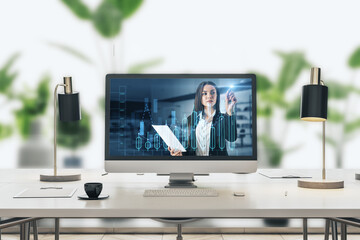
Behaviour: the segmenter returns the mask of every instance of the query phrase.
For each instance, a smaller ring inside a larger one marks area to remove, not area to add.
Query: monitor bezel
[[[256,99],[256,74],[108,74],[106,75],[105,114],[105,161],[111,162],[112,161],[120,162],[122,161],[126,162],[127,160],[131,161],[146,162],[150,160],[160,162],[171,162],[168,160],[179,162],[192,161],[190,162],[217,161],[219,160],[232,162],[241,160],[242,161],[257,161],[257,144]],[[171,79],[194,78],[205,78],[209,79],[214,78],[214,79],[225,78],[250,78],[252,82],[252,114],[253,152],[252,156],[183,156],[174,158],[172,155],[166,156],[110,156],[109,150],[110,112],[110,81],[113,79],[167,79],[167,78]]]

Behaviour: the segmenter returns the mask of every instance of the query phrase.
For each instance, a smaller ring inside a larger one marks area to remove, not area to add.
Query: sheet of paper
[[[152,125],[152,126],[163,140],[167,145],[174,149],[180,150],[182,152],[186,152],[185,148],[182,145],[173,133],[170,128],[166,125]]]
[[[76,191],[78,189],[76,188],[65,187],[61,189],[42,189],[40,187],[36,188],[28,188],[23,190],[13,197],[16,198],[71,198]]]
[[[305,175],[300,174],[294,170],[290,171],[287,171],[285,174],[283,171],[281,172],[274,170],[262,170],[261,172],[257,172],[261,175],[268,178],[274,179],[278,179],[282,178],[284,179],[301,178],[311,178],[311,176]]]

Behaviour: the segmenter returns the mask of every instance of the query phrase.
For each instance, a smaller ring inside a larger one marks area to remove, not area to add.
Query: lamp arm
[[[54,176],[57,176],[57,156],[56,152],[57,146],[56,142],[57,142],[56,138],[57,120],[56,112],[57,104],[57,90],[59,86],[67,87],[66,86],[68,85],[64,84],[57,84],[54,91]]]

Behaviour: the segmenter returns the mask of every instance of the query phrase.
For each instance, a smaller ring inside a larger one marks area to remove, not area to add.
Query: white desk
[[[336,170],[328,171],[328,178],[337,177],[345,180],[345,188],[336,190],[318,190],[297,188],[297,179],[270,179],[256,173],[244,175],[232,174],[213,174],[211,176],[195,177],[199,180],[195,183],[200,187],[209,187],[217,189],[220,197],[184,198],[143,198],[143,190],[162,187],[168,182],[168,177],[159,177],[154,174],[147,174],[140,176],[133,174],[111,174],[101,177],[102,171],[82,171],[82,181],[66,183],[45,183],[39,181],[39,174],[47,171],[33,170],[0,170],[0,217],[58,217],[62,218],[81,217],[161,218],[252,218],[275,217],[301,218],[334,217],[360,217],[360,181],[356,181],[354,177],[355,170]],[[39,187],[42,186],[73,186],[79,188],[71,199],[14,199],[13,196],[27,187]],[[104,184],[103,192],[110,195],[109,199],[98,201],[90,201],[78,200],[77,195],[84,194],[83,183],[98,181]],[[308,174],[320,177],[321,171],[308,171],[292,170],[291,173],[298,172],[304,174]],[[233,197],[233,191],[245,191],[246,197]],[[284,171],[285,176],[288,172],[283,169],[278,171]]]

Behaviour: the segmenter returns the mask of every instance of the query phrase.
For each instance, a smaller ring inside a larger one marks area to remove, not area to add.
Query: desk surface
[[[77,182],[59,183],[45,183],[39,181],[39,173],[49,173],[43,170],[15,170],[0,170],[0,216],[25,217],[116,217],[139,218],[155,218],[194,217],[198,218],[279,217],[360,217],[360,182],[354,179],[355,170],[328,170],[328,179],[335,178],[345,180],[345,189],[323,190],[306,189],[297,187],[297,179],[273,179],[267,178],[257,173],[249,174],[212,174],[208,176],[198,176],[196,184],[200,187],[208,187],[216,189],[219,193],[219,197],[187,198],[183,197],[171,198],[147,198],[143,197],[144,190],[163,187],[168,181],[168,177],[151,174],[138,175],[134,174],[110,174],[106,176],[101,176],[102,171],[94,171],[82,170],[82,180]],[[26,188],[41,187],[45,186],[78,187],[72,199],[14,199],[13,196]],[[109,199],[96,201],[86,200],[78,200],[77,196],[84,194],[83,186],[84,182],[102,182],[104,186],[102,193],[111,195]],[[276,173],[309,175],[320,178],[321,170],[263,170],[262,172],[274,171]],[[236,197],[232,195],[236,191],[245,192],[245,197]]]

